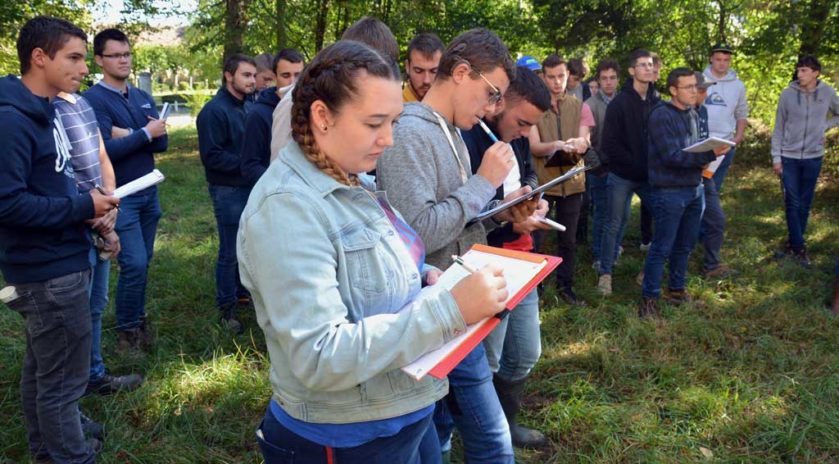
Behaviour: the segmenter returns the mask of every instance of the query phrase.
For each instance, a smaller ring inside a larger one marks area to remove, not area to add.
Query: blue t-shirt
[[[99,155],[100,141],[97,122],[94,110],[81,95],[60,94],[53,102],[57,114],[60,118],[71,146],[71,164],[74,169],[76,184],[81,193],[88,192],[98,185],[102,185],[102,175]]]

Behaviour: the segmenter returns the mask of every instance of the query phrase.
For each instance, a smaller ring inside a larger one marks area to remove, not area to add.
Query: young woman
[[[375,168],[377,158],[392,142],[392,126],[402,110],[400,75],[394,63],[359,42],[340,41],[322,51],[306,69],[295,87],[292,114],[293,138],[255,186],[241,220],[237,246],[243,283],[251,291],[259,324],[265,333],[271,364],[272,400],[257,436],[266,463],[403,463],[440,462],[439,442],[431,423],[432,405],[448,391],[446,381],[427,378],[416,382],[399,368],[460,334],[468,325],[500,310],[507,293],[500,269],[485,269],[471,275],[452,290],[413,301],[423,282],[433,283],[440,272],[423,264],[424,247],[420,238],[388,204],[383,192],[374,192],[364,173]]]

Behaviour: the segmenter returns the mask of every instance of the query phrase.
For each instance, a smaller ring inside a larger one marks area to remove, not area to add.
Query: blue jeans
[[[639,182],[625,179],[609,172],[607,182],[607,219],[601,243],[599,275],[611,274],[614,263],[617,258],[620,244],[622,240],[626,222],[630,214],[631,201],[633,193],[638,195],[644,201],[648,201],[649,185],[645,182]]]
[[[337,464],[439,464],[441,460],[441,453],[437,436],[432,423],[432,414],[413,424],[406,426],[395,435],[388,437],[381,437],[359,446],[348,448],[328,448],[299,436],[282,425],[274,416],[269,407],[260,426],[262,437],[256,436],[265,464],[325,464],[333,462]],[[327,453],[331,453],[332,460],[328,460]]]
[[[121,248],[118,258],[120,269],[117,286],[115,311],[118,330],[127,330],[140,326],[145,316],[145,303],[148,269],[153,253],[157,225],[162,214],[156,188],[152,187],[136,194],[123,198],[120,205],[121,211],[118,215],[115,230],[120,238]]]
[[[539,313],[539,301],[538,292],[534,288],[483,341],[490,370],[507,381],[517,381],[528,376],[531,370],[539,359],[541,352]]]
[[[462,439],[466,462],[471,464],[488,463],[514,463],[514,454],[509,427],[492,382],[492,373],[489,368],[483,345],[479,344],[449,375],[450,393],[436,404],[434,419],[442,450],[447,451],[451,448],[452,427],[456,426]]]
[[[212,200],[219,238],[219,246],[216,267],[216,303],[218,307],[236,303],[239,296],[247,295],[247,290],[242,286],[239,275],[236,251],[236,239],[241,215],[246,205],[251,189],[247,187],[235,187],[209,184],[209,192]]]
[[[15,285],[19,297],[7,305],[22,315],[25,323],[26,347],[20,384],[21,397],[29,449],[34,457],[42,459],[50,458],[57,463],[93,463],[95,458],[83,435],[80,420],[78,402],[84,393],[88,382],[91,347],[91,320],[88,293],[90,270],[83,270],[42,282]]]
[[[591,204],[593,210],[592,219],[592,240],[591,238],[592,253],[594,261],[600,261],[601,242],[607,218],[607,183],[608,175],[598,176],[593,174],[587,173],[587,188],[590,194]]]
[[[724,212],[721,205],[719,193],[716,188],[713,178],[705,178],[703,182],[704,186],[704,196],[705,206],[701,222],[701,232],[700,236],[705,251],[703,265],[703,270],[712,270],[718,267],[721,263],[720,253],[724,238],[724,234],[726,219]]]
[[[718,168],[715,172],[712,177],[716,187],[717,192],[720,193],[722,192],[722,187],[728,171],[733,161],[735,154],[736,148],[733,148],[727,152],[722,162]]]
[[[669,260],[669,289],[677,291],[685,289],[688,258],[697,241],[704,204],[703,186],[701,184],[696,187],[674,188],[651,188],[650,203],[654,220],[654,229],[652,243],[646,258],[644,267],[643,296],[647,298],[658,298],[661,293],[661,285],[665,260]]]
[[[101,352],[102,317],[108,303],[110,260],[103,260],[99,259],[97,250],[93,247],[92,251],[95,255],[89,289],[90,307],[90,314],[92,330],[90,369],[90,381],[93,382],[101,379],[105,374],[105,369],[104,362]]]
[[[805,234],[816,186],[822,163],[823,157],[808,159],[794,159],[782,157],[782,178],[789,243],[793,250],[798,250],[805,247],[804,233]]]

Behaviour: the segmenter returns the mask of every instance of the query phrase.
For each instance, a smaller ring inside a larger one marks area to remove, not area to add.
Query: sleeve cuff
[[[141,129],[146,136],[149,143],[153,141],[153,138],[147,128],[144,127]]]
[[[93,202],[91,195],[88,192],[87,194],[79,195],[72,199],[73,205],[73,218],[75,224],[93,218],[95,212]]]

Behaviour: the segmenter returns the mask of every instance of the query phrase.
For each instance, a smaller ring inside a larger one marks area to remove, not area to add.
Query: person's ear
[[[464,81],[464,79],[469,78],[469,76],[472,71],[471,67],[468,63],[461,61],[452,69],[452,79],[458,84]]]
[[[318,133],[325,134],[334,123],[333,115],[325,103],[321,100],[315,100],[310,107],[310,113],[311,115],[310,120],[313,126],[313,132]]]
[[[32,50],[30,57],[30,61],[31,65],[41,68],[45,66],[46,62],[49,58],[42,48],[37,47]]]

